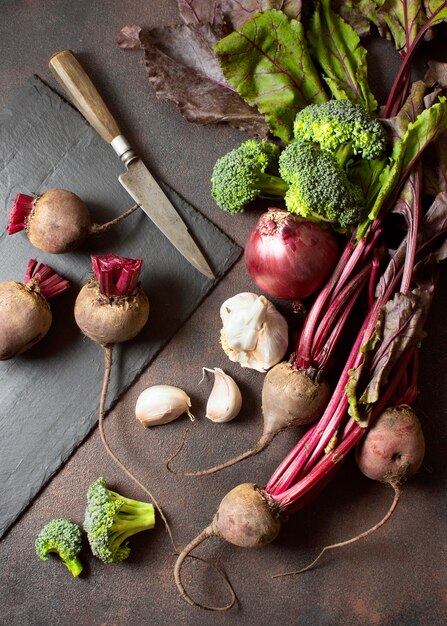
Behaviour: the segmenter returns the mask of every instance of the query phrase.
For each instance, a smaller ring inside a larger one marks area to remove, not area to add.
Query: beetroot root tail
[[[193,550],[205,540],[214,536],[217,536],[212,524],[210,524],[197,536],[188,544],[184,548],[178,556],[174,569],[174,579],[180,595],[182,599],[190,605],[196,607],[211,611],[226,611],[232,608],[236,601],[236,595],[230,581],[222,570],[218,569],[219,573],[223,576],[231,592],[231,599],[229,603],[222,607],[217,607],[205,605],[192,599],[187,592],[181,580],[181,568],[186,558],[190,556],[194,558],[198,558],[190,554]],[[205,562],[203,559],[199,559]]]
[[[222,470],[230,467],[243,460],[251,457],[263,451],[270,443],[277,433],[272,434],[271,433],[262,435],[257,444],[251,449],[227,461],[207,469],[203,470],[182,472],[174,469],[171,467],[171,463],[178,455],[184,446],[185,440],[185,436],[178,450],[170,457],[166,463],[167,470],[176,475],[191,477],[196,477],[214,474]]]
[[[110,221],[102,224],[93,224],[91,228],[90,235],[97,235],[107,231],[114,226],[125,219],[132,214],[141,207],[137,204],[134,205],[117,217]]]
[[[273,575],[272,578],[278,578],[303,573],[312,569],[324,554],[326,552],[330,550],[347,546],[352,544],[374,533],[388,521],[394,512],[400,499],[401,491],[399,485],[390,483],[390,484],[394,491],[394,498],[385,516],[376,524],[358,535],[347,540],[330,545],[324,547],[316,558],[306,566],[300,569]]]
[[[110,380],[113,361],[113,344],[108,344],[103,346],[104,354],[104,377],[99,406],[99,417],[98,422],[100,438],[107,453],[118,467],[151,499],[163,522],[174,550],[177,554],[179,551],[176,546],[169,523],[161,507],[153,495],[133,474],[120,460],[111,449],[106,439],[104,428],[105,406]]]

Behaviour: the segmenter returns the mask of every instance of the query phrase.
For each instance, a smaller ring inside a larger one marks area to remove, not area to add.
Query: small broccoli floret
[[[90,487],[87,494],[87,507],[85,513],[84,526],[90,546],[94,555],[106,563],[118,563],[129,557],[130,549],[126,540],[131,536],[145,530],[152,529],[155,524],[155,516],[153,504],[138,501],[124,497],[106,488],[105,478],[99,477]]]
[[[336,156],[342,165],[353,155],[358,155],[364,159],[372,159],[379,158],[384,153],[386,146],[386,139],[384,129],[379,120],[375,118],[360,104],[356,104],[344,99],[339,100],[331,100],[320,105],[310,105],[301,110],[296,116],[294,124],[294,136],[299,141],[307,141],[319,144],[321,148],[327,150]]]
[[[83,568],[82,564],[78,557],[81,549],[82,539],[81,529],[77,524],[66,519],[54,519],[44,526],[36,538],[35,545],[37,555],[43,560],[48,560],[48,553],[57,553],[72,574],[76,577],[82,572]]]
[[[343,229],[350,227],[359,222],[364,208],[364,200],[360,189],[349,182],[345,172],[334,157],[328,152],[306,142],[297,142],[289,145],[281,154],[279,160],[279,168],[281,177],[290,185],[285,197],[285,202],[288,210],[309,220],[330,222]]]
[[[278,146],[267,141],[248,140],[217,160],[214,167],[211,180],[212,186],[212,194],[219,206],[224,210],[232,214],[239,212],[249,203],[258,197],[270,199],[282,199],[287,189],[287,185],[277,176],[277,161],[280,150]]]

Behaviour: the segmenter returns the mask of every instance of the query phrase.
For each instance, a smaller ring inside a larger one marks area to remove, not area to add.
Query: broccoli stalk
[[[382,124],[375,118],[360,104],[355,104],[347,100],[331,100],[320,105],[310,105],[301,110],[297,115],[294,124],[294,136],[297,141],[305,141],[318,144],[320,148],[331,152],[342,167],[355,155],[368,160],[379,158],[383,155],[386,147],[386,137]]]
[[[82,572],[83,566],[78,556],[81,549],[82,539],[81,528],[76,524],[66,519],[54,519],[43,527],[36,538],[35,545],[37,555],[43,560],[48,560],[48,553],[56,553],[75,578]]]
[[[100,477],[90,486],[87,496],[88,503],[85,513],[84,526],[93,554],[106,563],[118,563],[129,557],[130,549],[126,540],[134,534],[153,528],[155,524],[155,517],[154,508],[152,504],[127,498],[107,488],[104,478]]]
[[[277,176],[277,161],[280,150],[278,146],[265,141],[248,140],[217,160],[214,167],[211,180],[212,186],[212,194],[219,206],[224,210],[232,214],[242,211],[244,207],[258,197],[272,200],[283,199],[288,187],[286,183]]]

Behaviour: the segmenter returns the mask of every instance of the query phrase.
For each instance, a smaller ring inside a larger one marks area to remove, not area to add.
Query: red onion
[[[326,226],[305,220],[286,211],[272,208],[261,216],[250,234],[246,243],[244,257],[248,273],[259,288],[270,296],[288,300],[301,300],[315,292],[322,284],[336,263],[338,256],[338,244],[334,233]]]

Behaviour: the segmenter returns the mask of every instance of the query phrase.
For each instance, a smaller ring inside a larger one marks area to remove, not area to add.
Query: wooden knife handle
[[[121,132],[117,123],[108,109],[96,88],[76,57],[70,50],[63,50],[52,55],[49,62],[50,69],[76,107],[106,142],[111,143]]]

